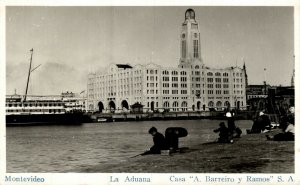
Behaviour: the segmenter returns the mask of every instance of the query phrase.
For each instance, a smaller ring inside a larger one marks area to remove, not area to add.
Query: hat
[[[157,129],[155,127],[151,127],[148,132],[150,134],[153,132],[157,132]]]
[[[290,107],[289,110],[292,114],[295,113],[295,108],[294,107]]]
[[[227,112],[226,115],[226,117],[232,117],[231,113],[229,112]]]

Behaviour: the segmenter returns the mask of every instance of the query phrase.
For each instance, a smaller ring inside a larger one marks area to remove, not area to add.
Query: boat
[[[64,125],[76,125],[84,123],[92,122],[91,118],[85,112],[81,110],[67,110],[68,106],[67,107],[68,102],[59,96],[55,97],[51,96],[27,96],[28,86],[30,77],[30,73],[32,72],[31,68],[33,49],[29,51],[31,51],[30,65],[25,93],[24,97],[15,93],[14,95],[6,95],[6,126],[18,126],[41,125],[47,125],[51,124]]]

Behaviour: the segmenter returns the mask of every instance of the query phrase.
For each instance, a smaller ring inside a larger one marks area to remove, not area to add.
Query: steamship
[[[65,100],[60,96],[55,97],[39,96],[27,96],[28,86],[30,77],[30,73],[33,71],[31,68],[33,49],[30,49],[31,53],[30,64],[27,82],[25,94],[24,96],[18,95],[16,93],[13,95],[6,95],[6,126],[18,126],[54,124],[67,125],[74,125],[91,122],[90,117],[84,113],[83,109],[68,109],[68,105],[69,100]]]

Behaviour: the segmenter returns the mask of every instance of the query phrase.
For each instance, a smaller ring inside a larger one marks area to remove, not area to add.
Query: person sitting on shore
[[[263,111],[259,112],[258,118],[257,116],[253,121],[253,124],[251,130],[247,130],[248,135],[249,134],[258,133],[265,133],[270,131],[271,127],[271,123],[269,117],[268,117]]]
[[[285,132],[277,134],[272,137],[273,136],[266,135],[266,136],[268,140],[281,141],[294,141],[294,137],[295,131],[294,125],[291,123],[287,122],[285,128],[282,130]]]
[[[230,136],[230,133],[227,127],[226,127],[224,122],[222,122],[218,125],[220,126],[219,128],[214,130],[214,132],[217,132],[215,133],[219,132],[219,137],[217,141],[219,143],[228,143],[233,142],[233,141]]]
[[[160,154],[161,152],[161,150],[166,150],[167,148],[166,142],[165,139],[166,138],[162,135],[164,134],[159,133],[155,127],[151,127],[153,128],[150,128],[148,132],[153,136],[153,139],[154,145],[150,148],[151,149],[147,151],[140,155],[155,154]]]
[[[291,107],[289,110],[290,114],[289,112],[286,116],[285,115],[280,125],[283,131],[283,133],[281,133],[277,134],[273,137],[266,135],[266,136],[268,140],[281,141],[294,141],[295,128],[294,127],[294,107]]]

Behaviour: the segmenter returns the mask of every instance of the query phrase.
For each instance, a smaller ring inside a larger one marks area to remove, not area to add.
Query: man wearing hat
[[[148,133],[152,135],[153,136],[153,140],[154,144],[150,149],[151,150],[147,151],[141,155],[152,154],[160,154],[161,152],[161,150],[163,150],[167,149],[166,142],[164,136],[160,133],[159,133],[155,127],[153,127],[149,129]]]

